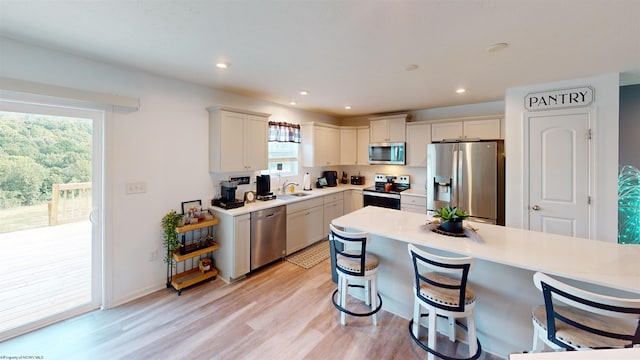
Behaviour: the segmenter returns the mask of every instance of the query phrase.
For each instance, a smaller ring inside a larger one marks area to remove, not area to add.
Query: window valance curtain
[[[270,121],[268,125],[269,125],[268,137],[268,141],[273,142],[287,142],[300,143],[300,125],[283,122],[276,122]]]

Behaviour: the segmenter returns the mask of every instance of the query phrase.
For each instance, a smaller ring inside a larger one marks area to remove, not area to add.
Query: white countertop
[[[426,190],[423,188],[411,188],[399,193],[402,195],[417,196],[422,197],[426,197]]]
[[[441,235],[425,230],[426,215],[369,206],[333,220],[333,224],[356,230],[367,231],[371,234],[460,254],[533,271],[539,271],[554,275],[616,289],[640,294],[640,245],[622,245],[615,243],[571,237],[480,223],[473,223],[483,240],[479,242],[466,238],[458,238]]]
[[[245,205],[241,207],[229,210],[218,207],[212,206],[211,209],[230,215],[235,216],[246,214],[255,211],[261,210],[311,199],[331,194],[348,190],[360,190],[372,186],[371,184],[363,185],[339,184],[335,187],[315,188],[309,191],[296,191],[296,193],[301,192],[309,195],[299,197],[289,196],[285,194],[280,195],[276,193],[276,199],[263,201],[257,200],[253,203],[245,203]]]

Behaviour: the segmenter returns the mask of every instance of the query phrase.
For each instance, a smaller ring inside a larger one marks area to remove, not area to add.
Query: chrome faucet
[[[286,188],[287,186],[292,184],[296,186],[300,185],[299,184],[294,182],[291,182],[287,180],[286,179],[282,187],[282,193],[286,193]]]

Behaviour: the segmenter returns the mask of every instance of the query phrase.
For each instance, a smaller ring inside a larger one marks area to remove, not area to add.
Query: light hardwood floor
[[[307,271],[287,262],[278,262],[235,284],[226,284],[219,279],[185,290],[181,296],[169,289],[162,290],[113,309],[94,312],[0,343],[0,356],[42,356],[46,359],[285,359],[425,359],[427,354],[411,341],[408,331],[408,321],[384,311],[379,312],[378,327],[372,326],[369,318],[347,317],[347,326],[340,326],[338,312],[331,303],[330,296],[337,286],[330,279],[330,261],[326,260]],[[467,353],[467,345],[449,345],[444,349],[464,357]],[[480,359],[495,360],[500,358],[483,353]]]

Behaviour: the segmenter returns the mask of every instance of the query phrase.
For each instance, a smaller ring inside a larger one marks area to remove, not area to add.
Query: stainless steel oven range
[[[375,182],[375,186],[363,190],[363,206],[375,206],[400,210],[400,194],[401,192],[410,188],[410,181],[409,176],[405,175],[395,176],[397,175],[392,175],[376,174],[374,178]]]

